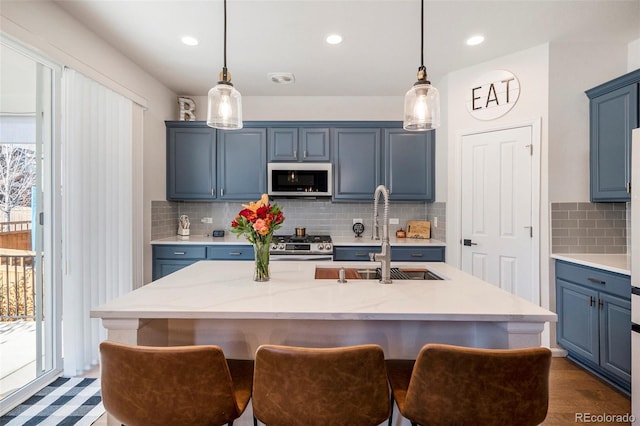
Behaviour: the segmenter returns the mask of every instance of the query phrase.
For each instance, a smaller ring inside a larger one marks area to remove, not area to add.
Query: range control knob
[[[274,250],[275,250],[279,247],[278,246],[276,243],[272,243],[271,245],[271,249]]]
[[[332,244],[330,243],[325,243],[324,249],[325,248],[327,250],[331,250],[332,248]]]

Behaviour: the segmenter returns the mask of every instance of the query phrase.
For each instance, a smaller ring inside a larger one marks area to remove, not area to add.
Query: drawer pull
[[[411,253],[411,257],[423,257],[423,253]]]
[[[173,254],[176,255],[184,255],[187,253],[183,251],[174,251]]]
[[[355,253],[355,256],[360,257],[369,257],[369,253],[365,253],[359,252],[360,253]]]
[[[229,255],[232,256],[239,256],[243,253],[239,252],[229,252]]]
[[[605,285],[606,283],[605,281],[595,278],[589,277],[588,280],[589,281],[593,283],[598,284]]]

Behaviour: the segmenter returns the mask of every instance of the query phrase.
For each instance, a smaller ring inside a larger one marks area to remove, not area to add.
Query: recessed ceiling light
[[[337,34],[332,34],[328,36],[327,35],[326,42],[333,45],[339,44],[341,43],[343,39],[341,35]]]
[[[295,82],[295,78],[293,74],[294,73],[286,72],[276,72],[274,73],[268,73],[268,77],[273,83],[280,84],[290,84]]]
[[[199,40],[194,37],[190,36],[183,36],[181,39],[182,43],[188,46],[195,46],[199,44]]]
[[[466,44],[469,46],[473,46],[481,44],[484,40],[484,36],[480,35],[475,35],[471,37],[470,37],[466,40]]]

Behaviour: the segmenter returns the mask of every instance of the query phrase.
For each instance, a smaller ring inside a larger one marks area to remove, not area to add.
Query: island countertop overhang
[[[271,282],[259,283],[252,280],[253,261],[201,261],[91,310],[91,317],[107,319],[153,319],[157,318],[180,319],[241,319],[358,320],[426,321],[553,322],[557,320],[556,314],[480,280],[444,263],[392,263],[392,266],[424,267],[447,279],[440,281],[395,281],[391,284],[381,284],[374,280],[352,280],[343,284],[330,280],[314,279],[315,267],[375,267],[378,263],[330,262],[304,262],[282,261],[271,263]]]

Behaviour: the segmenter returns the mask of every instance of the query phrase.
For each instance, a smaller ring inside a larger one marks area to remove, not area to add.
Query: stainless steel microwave
[[[268,163],[268,194],[273,196],[296,197],[324,197],[332,195],[332,163]]]

